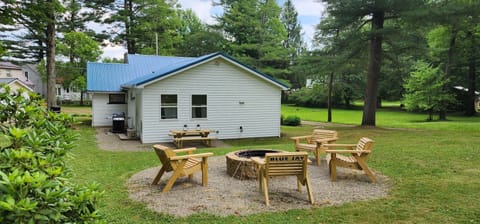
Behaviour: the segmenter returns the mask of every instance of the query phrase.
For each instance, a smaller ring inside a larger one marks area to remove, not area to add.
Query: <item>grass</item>
[[[153,152],[111,152],[99,150],[95,143],[94,130],[85,125],[76,130],[81,137],[72,158],[68,161],[74,172],[74,182],[83,183],[97,182],[106,193],[100,202],[100,211],[105,216],[107,223],[393,223],[480,223],[480,217],[480,167],[480,127],[478,118],[466,118],[451,116],[449,122],[421,122],[427,115],[406,113],[401,111],[380,110],[377,117],[379,128],[347,127],[333,127],[340,135],[341,143],[354,142],[361,136],[368,136],[375,140],[374,152],[368,163],[370,167],[391,178],[393,188],[387,198],[374,200],[353,202],[337,206],[317,207],[307,210],[293,210],[285,212],[259,214],[241,217],[236,216],[218,217],[207,214],[199,214],[184,218],[176,218],[166,214],[158,214],[151,211],[143,205],[129,199],[125,184],[130,176],[146,168],[159,165]],[[313,129],[309,125],[298,127],[282,127],[282,138],[245,139],[227,141],[232,147],[209,149],[218,156],[240,148],[271,148],[292,150],[292,144],[287,137],[308,134]],[[361,111],[349,110],[334,110],[334,121],[347,124],[359,124],[361,119]],[[318,118],[325,111],[285,106],[282,111],[284,115],[292,112],[307,120],[323,120]],[[397,127],[393,129],[384,127]]]
[[[479,130],[478,123],[480,121],[480,117],[466,117],[455,115],[455,114],[447,116],[448,121],[444,122],[438,122],[436,121],[430,122],[426,120],[428,115],[423,113],[408,113],[396,107],[386,107],[377,110],[376,117],[376,127],[425,129],[434,130],[442,130],[446,129],[453,130],[465,130],[474,131]],[[323,108],[315,108],[299,107],[288,105],[282,105],[282,115],[286,116],[293,115],[299,116],[303,120],[325,122],[327,121],[327,109]],[[363,112],[359,109],[332,109],[332,122],[334,123],[360,125],[361,124]]]
[[[89,105],[84,106],[74,105],[62,105],[61,107],[61,111],[66,113],[78,116],[91,116],[92,112],[91,106]]]

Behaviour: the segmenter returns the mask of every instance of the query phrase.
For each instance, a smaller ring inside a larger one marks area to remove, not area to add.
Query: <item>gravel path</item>
[[[195,174],[192,182],[185,178],[178,179],[170,192],[162,193],[161,191],[170,177],[171,173],[164,174],[159,184],[155,186],[151,184],[160,167],[153,167],[134,174],[127,182],[129,197],[133,200],[145,203],[147,207],[155,211],[181,217],[187,216],[197,213],[204,212],[221,216],[234,215],[247,215],[256,213],[282,211],[293,209],[308,209],[316,207],[336,205],[348,202],[386,197],[391,188],[390,180],[386,177],[376,172],[378,183],[370,183],[366,175],[358,171],[340,168],[337,171],[337,182],[331,182],[325,160],[321,166],[309,165],[308,170],[315,201],[314,205],[309,204],[308,197],[304,186],[301,193],[297,191],[296,177],[275,177],[269,182],[270,206],[266,208],[263,194],[258,189],[258,183],[256,179],[250,180],[239,180],[226,175],[226,160],[224,156],[208,158],[209,167],[208,186],[201,187],[201,173]],[[116,134],[110,133],[108,128],[97,128],[96,139],[100,149],[110,151],[152,151],[152,144],[142,144],[138,141],[121,141]],[[324,126],[325,124],[317,122],[307,122],[307,125],[317,125]],[[226,146],[222,141],[214,141],[215,146]]]
[[[306,188],[302,188],[302,192],[296,191],[296,177],[275,177],[269,182],[270,206],[266,208],[263,194],[258,189],[258,180],[238,180],[227,175],[225,156],[209,157],[208,186],[201,187],[201,173],[195,174],[193,180],[189,181],[187,177],[178,179],[170,192],[162,193],[161,191],[170,177],[171,173],[164,174],[158,185],[150,185],[160,167],[155,167],[144,170],[134,175],[129,179],[127,184],[130,197],[133,200],[145,203],[149,208],[157,212],[170,214],[176,216],[182,217],[191,215],[195,213],[204,212],[221,216],[234,215],[246,215],[264,212],[284,211],[292,209],[307,209],[322,206],[328,206],[341,204],[347,202],[372,199],[386,197],[391,188],[388,178],[377,173],[378,183],[370,183],[365,174],[352,170],[340,168],[337,171],[337,182],[331,182],[325,160],[321,166],[309,165],[308,170],[315,201],[314,205],[309,204]]]

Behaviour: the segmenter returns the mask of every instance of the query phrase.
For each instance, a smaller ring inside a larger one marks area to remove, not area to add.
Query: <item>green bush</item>
[[[36,95],[21,91],[17,93],[11,92],[8,86],[0,85],[0,141],[0,223],[86,223],[103,222],[95,207],[98,198],[102,193],[98,191],[98,186],[94,185],[86,186],[78,186],[70,182],[71,173],[65,163],[65,157],[72,148],[76,137],[70,128],[73,118],[65,114],[57,114],[49,111],[41,106],[42,100]]]
[[[301,124],[301,120],[300,117],[296,116],[289,116],[285,118],[283,122],[283,125],[292,126],[297,126]]]
[[[291,93],[288,98],[288,101],[298,106],[313,107],[326,107],[327,105],[327,96],[324,91],[323,91],[319,88],[303,88],[299,90]]]

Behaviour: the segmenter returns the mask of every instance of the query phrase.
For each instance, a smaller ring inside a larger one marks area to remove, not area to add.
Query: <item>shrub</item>
[[[65,163],[65,156],[74,147],[73,143],[76,137],[70,128],[73,118],[65,114],[57,114],[49,111],[41,106],[41,99],[36,95],[25,92],[21,90],[17,93],[11,92],[8,86],[0,85],[0,142],[0,223],[69,223],[102,222],[101,217],[95,207],[97,199],[102,193],[97,190],[98,186],[94,185],[86,186],[78,186],[68,181],[71,173]]]
[[[283,122],[283,125],[292,126],[297,126],[301,124],[301,120],[300,117],[296,116],[289,116],[285,118]]]

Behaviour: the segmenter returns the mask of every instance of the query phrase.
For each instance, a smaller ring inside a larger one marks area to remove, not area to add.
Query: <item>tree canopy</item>
[[[66,0],[22,1],[4,1],[0,6],[0,53],[20,62],[26,60],[38,62],[44,60],[50,82],[53,87],[56,73],[68,81],[64,84],[85,82],[75,78],[85,76],[80,71],[85,71],[85,61],[99,61],[97,48],[91,46],[93,40],[98,47],[108,44],[124,45],[129,53],[187,56],[198,56],[220,51],[230,54],[242,62],[291,85],[293,89],[304,88],[307,79],[326,86],[316,89],[315,94],[332,96],[329,104],[347,106],[354,100],[364,100],[364,112],[361,123],[368,126],[375,125],[375,113],[382,100],[402,100],[406,92],[404,82],[416,68],[417,61],[422,61],[440,70],[437,74],[449,81],[443,84],[443,92],[455,95],[457,103],[454,109],[470,116],[477,114],[474,104],[477,100],[478,77],[480,2],[459,0],[449,1],[388,0],[366,1],[336,0],[318,0],[325,5],[325,12],[318,12],[322,17],[317,26],[313,43],[304,43],[302,36],[302,28],[293,0],[217,0],[211,3],[222,8],[224,12],[216,16],[214,24],[204,24],[192,10],[183,10],[177,0]],[[68,57],[68,62],[55,62],[55,55]],[[104,30],[92,29],[91,23],[95,23]],[[446,118],[445,111],[438,111],[442,118]],[[454,90],[459,85],[466,91]],[[57,64],[57,68],[51,66]]]

